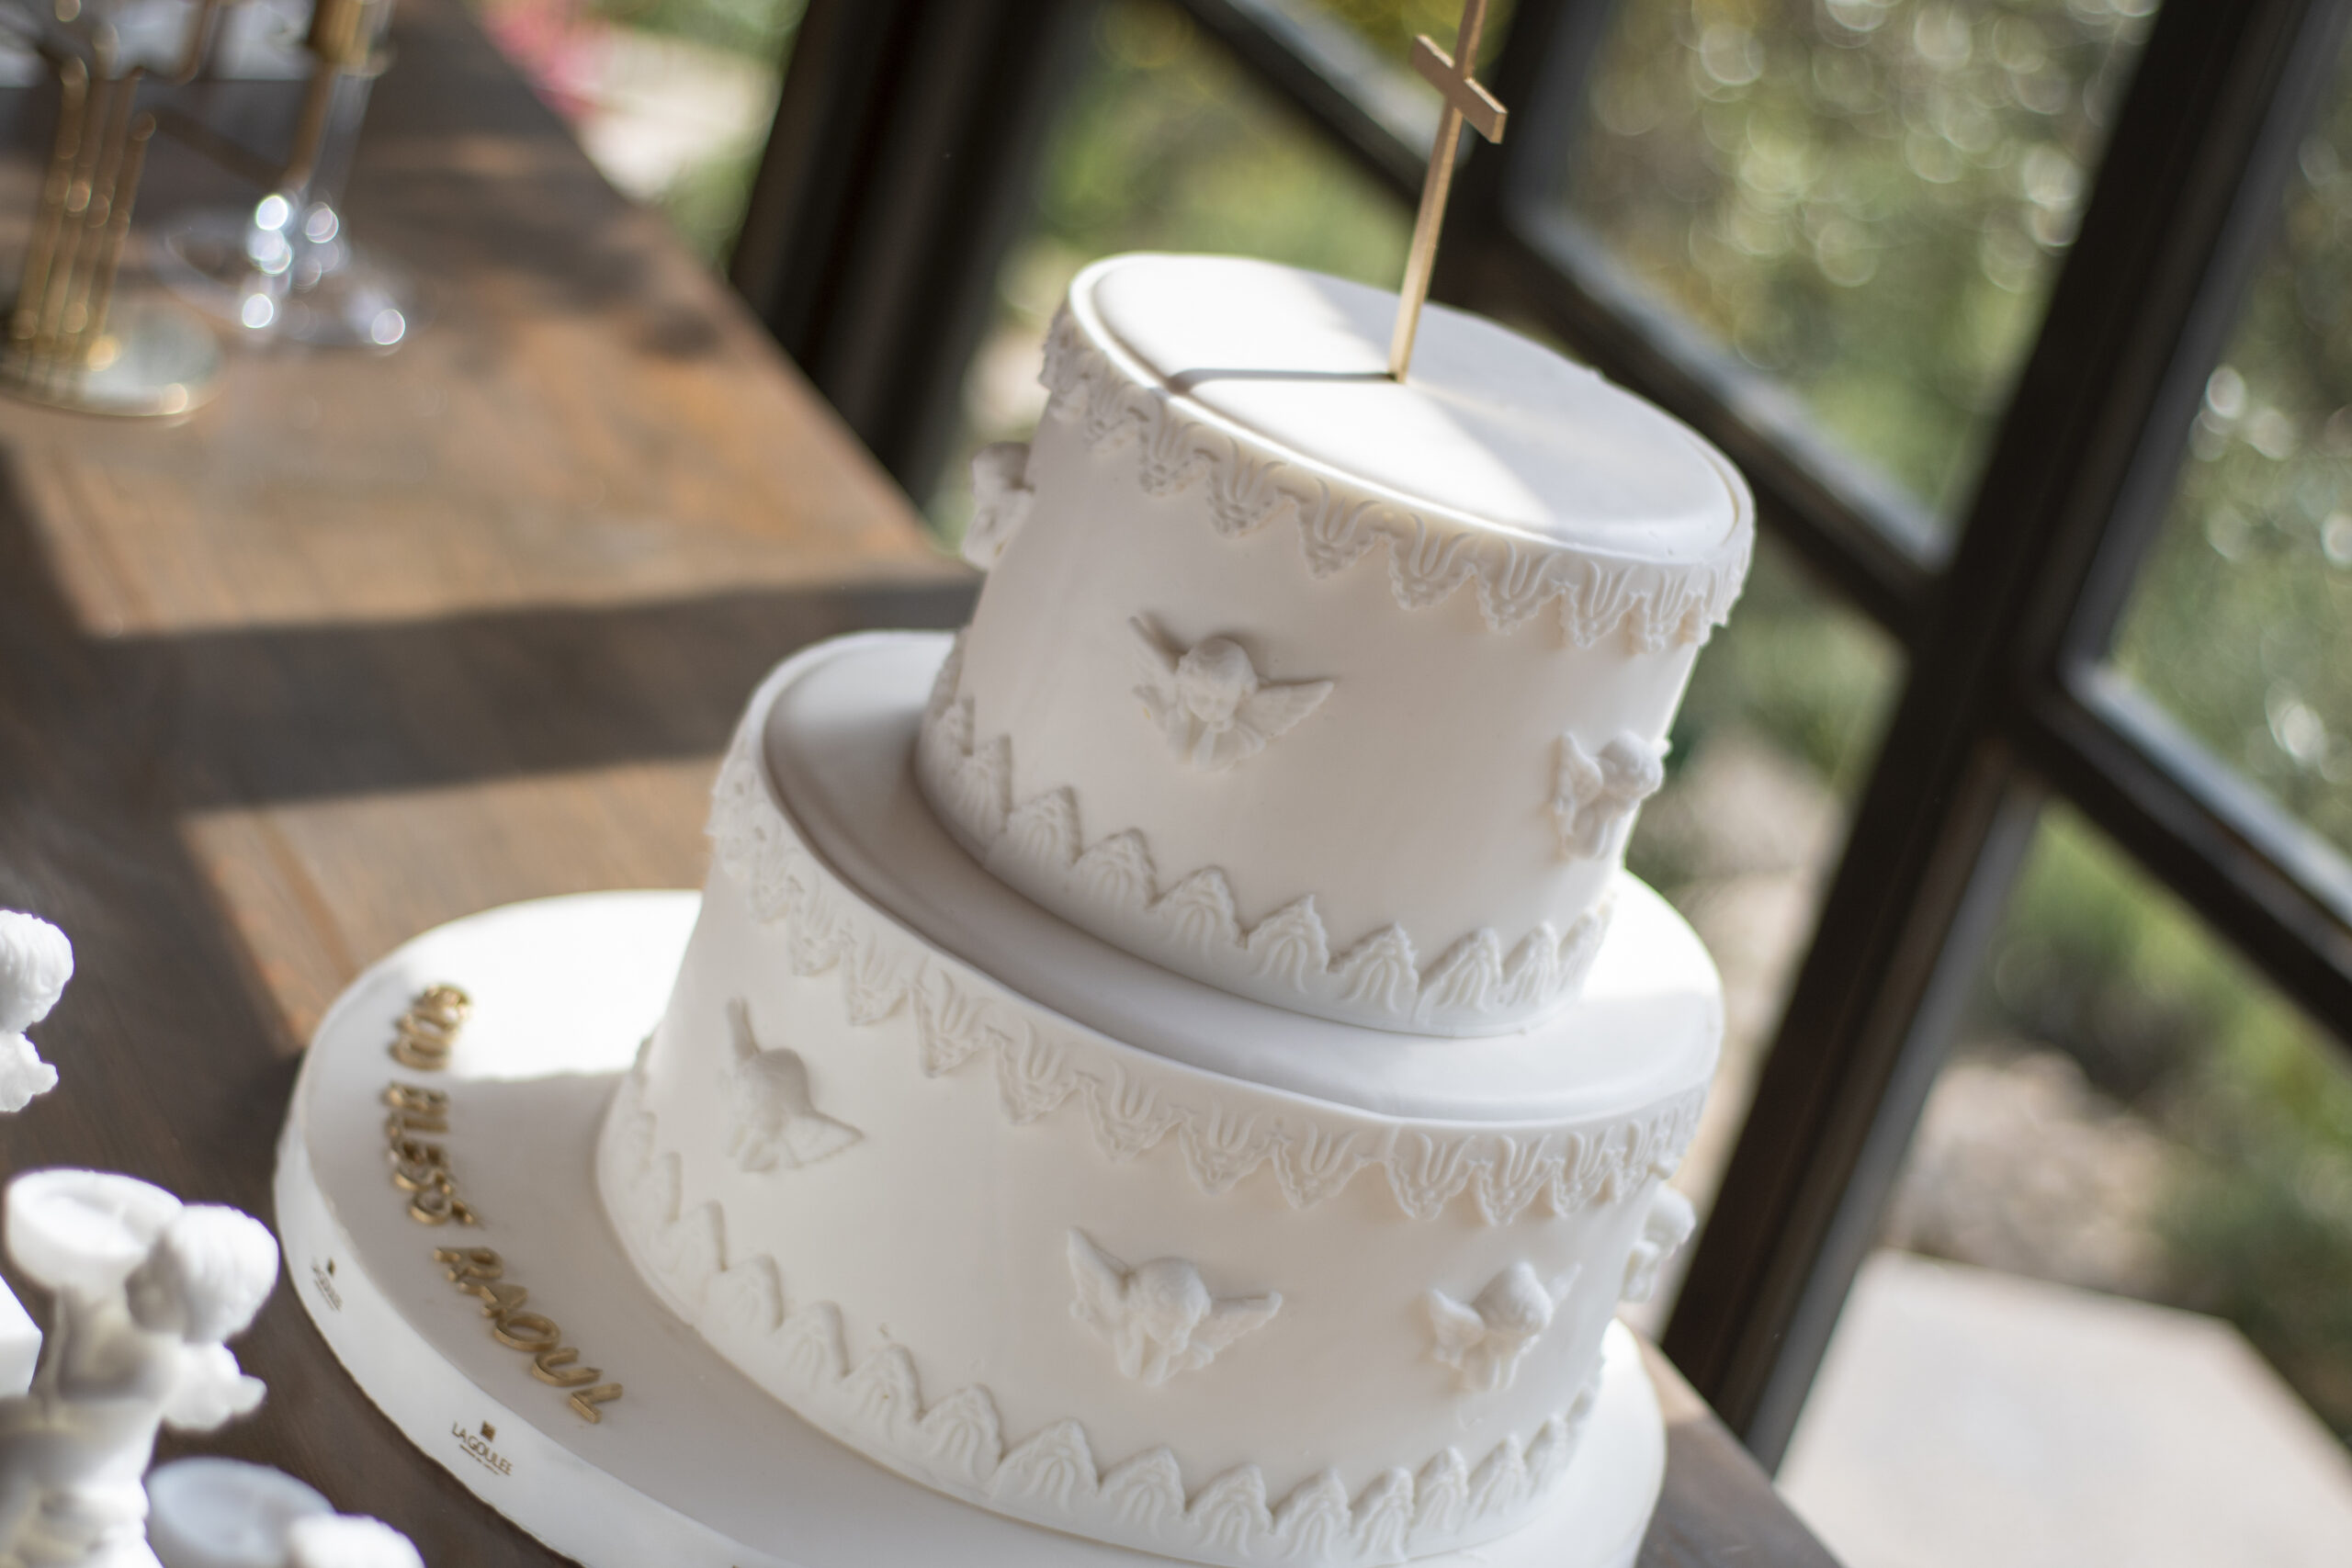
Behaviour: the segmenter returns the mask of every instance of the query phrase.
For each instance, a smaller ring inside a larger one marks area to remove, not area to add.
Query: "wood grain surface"
[[[396,21],[397,65],[378,85],[347,208],[352,232],[431,282],[435,317],[394,355],[240,350],[216,402],[174,425],[105,423],[0,401],[0,906],[39,910],[73,935],[80,975],[39,1041],[62,1084],[0,1129],[0,1166],[114,1168],[267,1217],[274,1145],[301,1045],[339,988],[384,950],[439,922],[510,900],[594,888],[699,885],[707,790],[719,750],[759,674],[797,646],[857,626],[957,625],[972,582],[929,547],[912,511],[728,293],[648,215],[618,198],[450,0],[411,0]],[[275,1463],[410,1533],[435,1568],[557,1562],[406,1444],[342,1373],[285,1288],[236,1349],[271,1391],[260,1415],[188,1446]],[[1827,1562],[1735,1443],[1659,1362],[1673,1426],[1667,1500],[1644,1555],[1646,1566]],[[159,143],[141,202],[148,231],[190,206],[254,195],[183,148]],[[0,238],[20,232],[47,112],[38,94],[0,103]]]

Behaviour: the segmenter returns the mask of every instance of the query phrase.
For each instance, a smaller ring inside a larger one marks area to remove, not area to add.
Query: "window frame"
[[[2352,1021],[2352,870],[2333,848],[2213,759],[2102,658],[2168,505],[2190,422],[2271,234],[2294,152],[2336,70],[2352,0],[2167,0],[2148,29],[2082,217],[1959,525],[1945,539],[1921,507],[1755,394],[1760,383],[1649,299],[1554,197],[1616,0],[1519,0],[1488,79],[1514,118],[1499,148],[1469,141],[1431,291],[1449,302],[1539,321],[1616,380],[1673,412],[1724,448],[1751,479],[1761,523],[1905,649],[1907,664],[1843,853],[1662,1346],[1762,1462],[1777,1466],[1878,1220],[2045,798],[2066,800],[2317,1018]],[[734,281],[900,480],[919,495],[935,479],[997,271],[1014,229],[1091,0],[811,0],[736,260]],[[1417,197],[1434,119],[1352,33],[1295,0],[1171,0],[1351,160],[1408,203]],[[806,302],[912,233],[947,249],[894,293],[865,288],[866,319],[926,323],[843,346]],[[975,79],[1011,60],[1024,67],[985,96],[987,134],[933,109],[913,135],[898,108],[941,90],[938,70]],[[873,63],[960,16],[961,54],[910,87]],[[922,152],[959,161],[960,178],[925,197],[886,184]],[[835,182],[814,207],[785,175],[820,165]]]

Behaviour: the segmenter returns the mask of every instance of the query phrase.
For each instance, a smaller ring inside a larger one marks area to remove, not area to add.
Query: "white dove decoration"
[[[74,971],[72,943],[59,929],[29,914],[0,909],[0,1111],[16,1112],[57,1084],[57,1072],[40,1058],[25,1032],[50,1015]]]
[[[739,1168],[751,1172],[797,1168],[823,1160],[858,1142],[863,1135],[856,1128],[814,1110],[806,1064],[797,1053],[786,1048],[761,1049],[753,1032],[747,1004],[738,998],[728,1004],[735,1061],[728,1072],[727,1097],[734,1117],[729,1154]]]
[[[1155,1387],[1179,1373],[1205,1367],[1227,1346],[1273,1318],[1282,1303],[1278,1292],[1243,1298],[1215,1298],[1192,1263],[1173,1258],[1159,1258],[1130,1268],[1095,1246],[1082,1232],[1073,1229],[1069,1237],[1069,1261],[1078,1294],[1071,1314],[1111,1344],[1121,1374]]]
[[[1274,684],[1262,682],[1245,650],[1227,637],[1211,637],[1182,651],[1169,645],[1148,622],[1138,615],[1128,622],[1136,642],[1142,683],[1134,692],[1177,754],[1202,771],[1219,772],[1261,750],[1319,706],[1333,689],[1330,680]]]
[[[1574,859],[1600,859],[1621,848],[1635,810],[1664,784],[1665,743],[1645,741],[1629,731],[1622,731],[1592,754],[1572,735],[1562,736],[1552,807],[1563,855]]]
[[[1027,521],[1035,495],[1025,480],[1029,448],[1024,443],[1003,442],[984,446],[972,459],[971,469],[975,505],[961,544],[961,554],[967,562],[985,570],[995,566],[1013,536]]]
[[[1433,1358],[1458,1371],[1458,1386],[1464,1392],[1492,1392],[1510,1387],[1525,1353],[1543,1335],[1580,1270],[1573,1268],[1547,1287],[1527,1262],[1517,1262],[1494,1277],[1471,1303],[1465,1304],[1433,1288],[1424,1299],[1434,1337]]]

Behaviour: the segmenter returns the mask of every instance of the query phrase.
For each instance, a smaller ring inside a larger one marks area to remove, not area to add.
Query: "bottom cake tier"
[[[665,1016],[614,1100],[597,1151],[600,1193],[633,1263],[669,1304],[750,1380],[847,1445],[904,1474],[984,1506],[1081,1535],[1211,1563],[1386,1563],[1495,1538],[1538,1509],[1574,1460],[1616,1302],[1645,1291],[1689,1227],[1689,1207],[1663,1185],[1694,1128],[1720,1036],[1719,987],[1701,944],[1655,895],[1629,881],[1584,998],[1525,1032],[1480,1040],[1421,1038],[1301,1018],[1157,970],[1051,918],[987,875],[931,820],[910,772],[919,715],[949,639],[907,634],[841,639],[783,665],[756,695],[721,774],[712,824],[718,860]]]

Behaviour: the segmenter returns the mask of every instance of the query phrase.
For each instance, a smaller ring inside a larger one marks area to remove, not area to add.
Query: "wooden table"
[[[74,937],[82,974],[40,1039],[63,1083],[0,1130],[6,1166],[96,1165],[267,1215],[273,1147],[301,1046],[336,991],[373,957],[426,927],[504,901],[584,889],[698,885],[707,784],[740,705],[763,670],[799,645],[859,626],[958,624],[972,585],[928,547],[913,512],[733,300],[650,217],[620,200],[449,0],[420,0],[398,22],[399,66],[379,85],[348,212],[356,233],[435,280],[439,317],[394,356],[244,353],[216,403],[175,426],[102,423],[0,402],[0,905],[42,911]],[[345,1378],[284,1288],[237,1351],[271,1391],[263,1412],[199,1446],[277,1464],[412,1534],[435,1568],[556,1562],[411,1449]],[[1645,1564],[1817,1564],[1828,1562],[1705,1408],[1657,1361],[1672,1426],[1668,1486]],[[158,149],[141,213],[238,192],[185,154]],[[19,105],[4,200],[21,213],[42,129]]]

